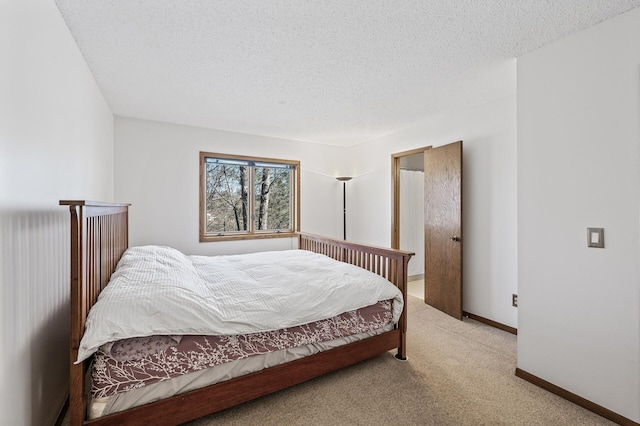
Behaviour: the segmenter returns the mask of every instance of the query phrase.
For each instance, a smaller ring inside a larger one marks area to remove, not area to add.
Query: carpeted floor
[[[409,296],[408,346],[409,362],[400,362],[394,359],[391,352],[342,370],[221,412],[187,423],[192,426],[237,425],[370,425],[379,424],[402,425],[474,425],[523,425],[532,426],[581,425],[579,426],[615,424],[516,377],[516,336],[469,319],[458,321],[424,304],[421,299]]]
[[[516,377],[516,336],[468,319],[460,322],[426,305],[419,298],[409,297],[408,351],[409,361],[405,363],[396,361],[390,353],[294,387],[189,423],[189,426],[238,425],[354,425],[393,424],[402,425],[545,425],[613,425],[613,423]]]

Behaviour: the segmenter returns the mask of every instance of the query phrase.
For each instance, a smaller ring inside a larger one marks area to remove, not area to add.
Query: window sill
[[[242,234],[210,235],[200,236],[199,242],[235,241],[246,240],[264,239],[281,238],[297,238],[298,234],[294,231],[286,231],[288,232],[266,233]]]

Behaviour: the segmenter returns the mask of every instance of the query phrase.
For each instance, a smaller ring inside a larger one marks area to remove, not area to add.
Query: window
[[[299,161],[294,161],[259,158],[200,152],[200,242],[237,239],[283,237],[291,237],[299,228]]]

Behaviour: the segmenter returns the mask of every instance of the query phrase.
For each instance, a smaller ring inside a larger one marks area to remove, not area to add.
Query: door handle
[[[450,241],[455,242],[459,242],[460,240],[460,238],[459,237],[454,235],[454,236],[449,237]]]

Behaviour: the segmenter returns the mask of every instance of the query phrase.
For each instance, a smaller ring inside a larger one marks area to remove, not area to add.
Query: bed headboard
[[[83,402],[85,363],[75,365],[80,341],[84,332],[86,318],[90,309],[96,301],[100,292],[107,284],[121,256],[128,246],[128,204],[109,203],[81,200],[61,200],[59,205],[68,205],[71,213],[71,297],[70,370],[71,390],[69,411],[72,418],[79,416],[84,419],[84,406]]]

